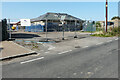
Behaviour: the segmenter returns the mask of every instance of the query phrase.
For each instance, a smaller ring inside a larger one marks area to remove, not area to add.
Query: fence
[[[39,24],[40,25],[37,25],[25,26],[25,32],[44,32],[44,26],[43,26]]]
[[[83,26],[83,31],[89,31],[87,32],[91,31],[94,32],[92,31],[96,31],[96,27],[95,23],[88,21],[84,23]]]
[[[10,34],[15,37],[15,36],[18,37],[17,35],[22,35],[21,39],[22,38],[24,38],[23,36],[27,34],[31,34],[30,35],[34,33],[29,33],[30,32],[35,32],[35,34],[36,34],[42,37],[47,39],[47,38],[51,39],[49,38],[57,38],[55,39],[59,38],[63,38],[66,37],[71,36],[75,38],[76,36],[80,34],[79,31],[83,29],[85,31],[96,31],[96,28],[94,24],[91,23],[93,22],[86,22],[83,24],[84,23],[75,22],[75,20],[71,21],[64,21],[66,22],[62,25],[60,25],[59,21],[44,21],[45,24],[44,25],[31,23],[31,26],[21,26],[20,21],[20,19],[12,19],[8,20],[8,31],[9,29],[11,33]],[[14,30],[10,29],[13,27],[11,26],[15,26],[17,28]],[[28,38],[30,38],[29,36]],[[16,32],[18,33],[15,33]]]

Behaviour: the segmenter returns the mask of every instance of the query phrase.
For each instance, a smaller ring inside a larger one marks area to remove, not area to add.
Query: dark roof
[[[63,15],[67,16],[65,18],[65,20],[75,20],[82,21],[82,20],[73,16],[69,15],[65,13],[47,13],[45,14],[40,16],[36,18],[31,19],[31,22],[43,20],[47,20],[45,19],[50,20],[60,20],[61,16]]]

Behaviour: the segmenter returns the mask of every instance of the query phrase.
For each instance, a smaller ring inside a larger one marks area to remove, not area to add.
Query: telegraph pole
[[[108,0],[106,0],[106,31],[107,33],[107,28],[108,16]]]

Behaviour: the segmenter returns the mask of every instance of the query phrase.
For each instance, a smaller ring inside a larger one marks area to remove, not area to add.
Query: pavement
[[[66,51],[58,52],[56,54],[52,55],[47,55],[37,56],[31,59],[26,60],[13,63],[9,64],[2,65],[2,77],[5,78],[118,78],[118,49],[119,51],[118,46],[118,39],[114,39],[110,40],[111,39],[106,40],[106,43],[103,38],[103,43],[102,40],[94,45],[90,45],[79,48],[72,50],[71,49]],[[91,39],[90,41],[92,41]]]
[[[21,46],[17,44],[12,41],[3,41],[1,42],[0,43],[1,44],[2,44],[0,47],[1,53],[0,60],[2,60],[14,58],[24,56],[24,55],[35,54],[35,51],[30,50]]]

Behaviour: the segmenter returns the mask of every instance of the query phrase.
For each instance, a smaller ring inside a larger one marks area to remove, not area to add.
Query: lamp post
[[[106,0],[106,31],[107,33],[107,28],[108,16],[108,0]]]

